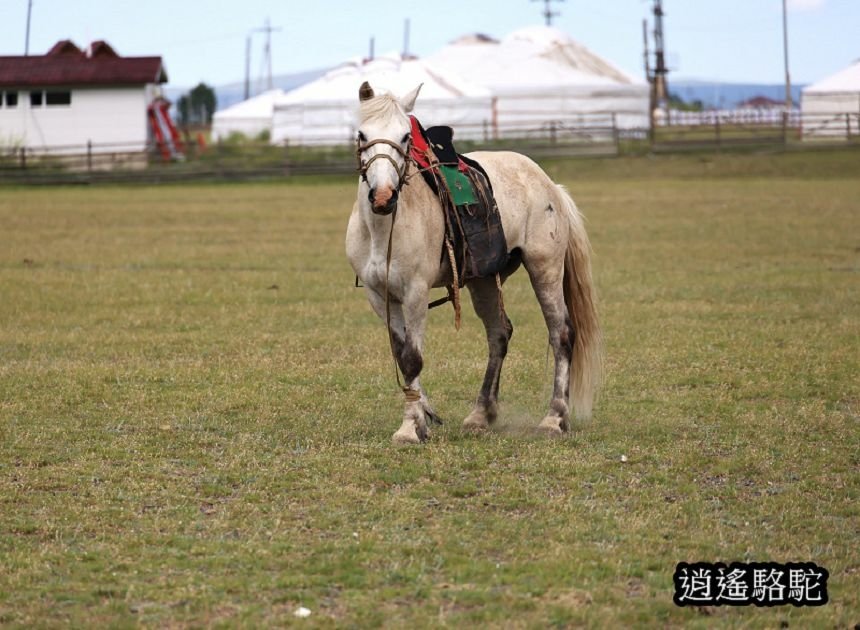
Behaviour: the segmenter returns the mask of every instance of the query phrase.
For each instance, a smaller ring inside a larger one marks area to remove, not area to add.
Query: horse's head
[[[409,158],[411,124],[407,114],[412,111],[420,89],[420,85],[402,98],[397,98],[389,94],[376,95],[368,82],[364,82],[359,90],[360,118],[357,140],[357,152],[360,172],[369,189],[368,196],[373,213],[389,215],[396,209],[399,192],[404,184]]]

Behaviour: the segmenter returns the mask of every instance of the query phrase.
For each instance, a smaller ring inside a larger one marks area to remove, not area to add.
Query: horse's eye
[[[359,131],[358,134],[358,140],[363,143],[367,141],[367,139],[363,132]]]
[[[405,144],[407,143],[409,139],[411,134],[409,133],[408,133],[404,135],[401,141],[401,144]]]

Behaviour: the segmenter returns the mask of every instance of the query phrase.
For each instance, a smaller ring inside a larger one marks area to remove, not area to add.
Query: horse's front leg
[[[392,348],[395,359],[404,379],[404,411],[402,425],[392,437],[394,444],[416,444],[429,439],[428,421],[442,424],[431,406],[428,398],[420,383],[420,374],[423,368],[423,341],[426,323],[429,290],[419,288],[408,292],[402,303],[392,298],[389,305]],[[382,320],[386,321],[385,297],[370,289],[368,293],[372,306]]]

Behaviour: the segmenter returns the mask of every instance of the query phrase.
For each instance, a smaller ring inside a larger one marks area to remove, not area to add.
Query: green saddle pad
[[[440,165],[440,170],[452,195],[454,206],[470,205],[477,203],[477,198],[472,183],[468,177],[464,174],[455,166],[450,166]]]

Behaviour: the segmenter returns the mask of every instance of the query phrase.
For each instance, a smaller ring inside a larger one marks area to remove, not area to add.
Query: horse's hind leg
[[[557,269],[553,266],[543,265],[538,268],[528,268],[530,279],[541,307],[549,333],[549,340],[553,351],[555,364],[553,390],[549,411],[539,425],[539,429],[551,435],[559,435],[569,430],[569,409],[570,373],[575,337],[575,331],[565,304],[563,284],[563,267],[559,264]]]
[[[511,322],[503,312],[500,305],[498,289],[494,278],[474,279],[468,285],[475,311],[481,319],[486,329],[489,353],[488,362],[483,383],[474,408],[464,421],[463,425],[466,430],[481,431],[487,429],[489,425],[496,420],[498,412],[498,398],[500,375],[502,366],[513,330]]]

